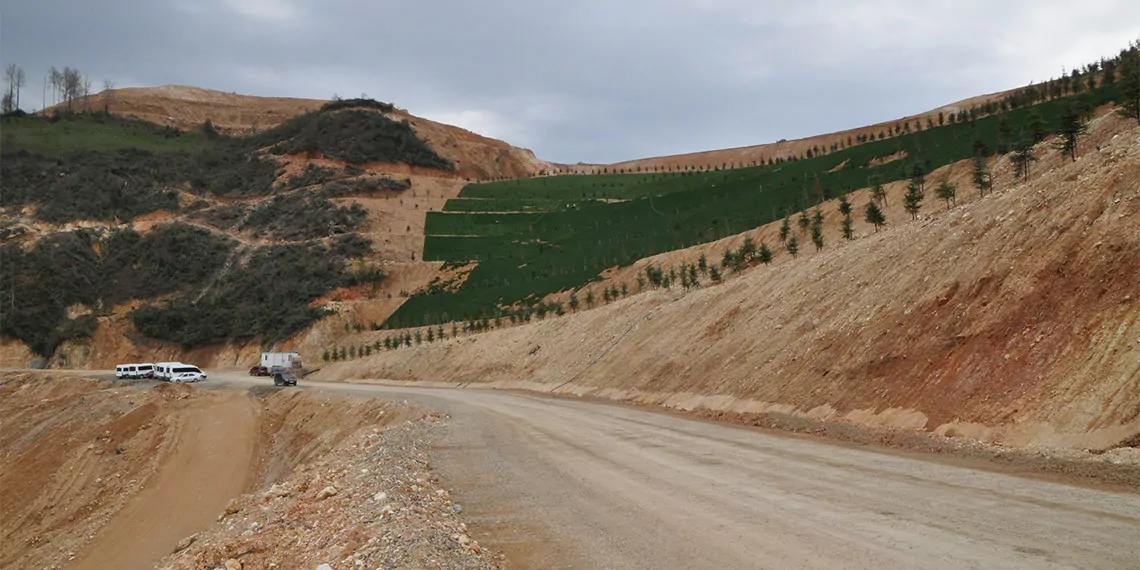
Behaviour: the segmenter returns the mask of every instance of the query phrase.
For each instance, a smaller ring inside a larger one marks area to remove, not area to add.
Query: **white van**
[[[178,364],[171,369],[170,382],[198,382],[206,379],[206,375],[202,370],[195,366],[186,364]]]
[[[182,365],[178,362],[161,362],[155,364],[153,368],[154,378],[156,379],[170,381],[172,369],[176,366]]]
[[[129,378],[129,371],[132,365],[128,364],[123,364],[115,366],[115,375],[116,379],[124,379]]]
[[[152,378],[153,374],[154,364],[152,363],[144,363],[136,365],[136,378]]]

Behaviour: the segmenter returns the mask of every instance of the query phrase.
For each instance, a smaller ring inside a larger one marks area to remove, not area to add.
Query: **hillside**
[[[885,133],[888,137],[898,127],[914,125],[917,130],[942,125],[953,115],[1008,98],[1020,91],[1015,89],[973,97],[942,106],[920,114],[902,117],[897,119],[830,133],[757,145],[630,160],[604,165],[561,165],[566,169],[575,172],[623,171],[627,172],[688,170],[693,168],[712,169],[733,165],[740,166],[760,164],[772,160],[794,156],[803,156],[810,150],[830,149],[833,144],[845,147],[854,145],[862,138],[867,139]]]
[[[910,179],[916,172],[933,182],[928,193],[933,194],[935,170],[977,156],[992,164],[994,155],[1007,155],[1017,140],[1041,139],[1060,128],[1063,117],[1075,109],[1092,109],[1113,101],[1118,95],[1113,84],[1078,94],[1046,99],[1031,105],[1023,102],[1003,112],[983,113],[929,129],[901,129],[895,135],[819,154],[777,160],[758,166],[697,171],[556,176],[469,184],[440,211],[427,214],[423,259],[466,268],[463,279],[444,279],[418,292],[385,323],[394,328],[498,318],[517,318],[549,309],[549,297],[583,288],[604,274],[651,256],[733,236],[811,208],[826,201],[877,184],[887,185]]]
[[[37,357],[51,357],[55,366],[107,367],[118,361],[185,358],[211,365],[246,361],[265,344],[295,345],[294,336],[331,311],[350,311],[360,303],[383,306],[402,288],[415,288],[432,265],[418,262],[424,214],[458,192],[465,179],[494,175],[533,175],[543,165],[526,151],[452,127],[418,119],[388,105],[346,100],[312,108],[303,101],[234,96],[190,88],[115,91],[111,115],[63,113],[60,119],[5,117],[3,139],[2,257],[7,270],[0,286],[8,300],[0,357],[8,366],[25,366]],[[235,137],[204,132],[202,122],[226,109],[243,111],[223,119],[229,126],[262,113],[285,119],[277,125]],[[114,112],[151,118],[170,112],[167,127]],[[102,104],[102,93],[91,104]]]
[[[860,220],[856,239],[844,243],[833,221],[826,229],[827,248],[793,258],[780,254],[771,266],[756,265],[715,284],[702,275],[700,289],[658,288],[592,309],[493,331],[392,350],[324,368],[318,376],[328,379],[378,378],[471,383],[577,394],[669,406],[748,422],[765,413],[784,413],[972,437],[1008,444],[1036,443],[1102,449],[1135,440],[1140,431],[1140,190],[1140,128],[1102,108],[1076,162],[1064,157],[1046,140],[1034,148],[1038,161],[1028,182],[1003,182],[995,193],[979,198],[961,188],[956,208],[930,203],[914,223],[900,208],[900,183],[888,188],[888,226],[878,233]],[[717,261],[722,248],[738,246],[741,235],[715,243],[653,257],[616,272],[614,278],[628,283],[649,264],[695,263],[700,252]],[[963,182],[970,168],[967,161],[951,163],[928,175]],[[758,243],[777,244],[778,221],[746,233]],[[358,336],[358,342],[380,345],[392,335],[383,331]],[[993,166],[995,180],[1012,181],[1009,163],[1003,160]],[[848,195],[858,207],[870,200],[866,189]],[[822,206],[834,220],[834,201]]]
[[[187,130],[197,129],[209,119],[220,132],[233,135],[254,134],[276,126],[298,115],[318,110],[329,101],[307,99],[251,96],[186,86],[167,85],[149,88],[124,88],[93,94],[88,102],[76,102],[75,106],[99,110],[108,109],[111,114],[138,118],[147,122]],[[530,150],[514,147],[502,141],[481,136],[461,128],[416,117],[402,109],[392,108],[387,113],[396,120],[407,120],[419,136],[441,155],[454,163],[458,174],[464,177],[479,179],[533,176],[549,168],[549,164],[537,159]],[[66,106],[61,104],[44,111],[49,114]]]
[[[338,357],[368,331],[395,331],[410,343],[415,334],[439,338],[444,329],[482,331],[588,308],[665,284],[692,286],[698,259],[653,275],[646,264],[704,251],[701,280],[713,278],[707,265],[718,265],[724,243],[738,243],[745,234],[879,184],[896,197],[885,203],[891,226],[900,221],[898,189],[911,177],[929,178],[927,211],[936,183],[950,171],[964,193],[969,160],[980,160],[999,188],[1014,182],[1000,167],[1014,149],[1059,133],[1067,117],[1109,108],[1122,98],[1117,84],[1095,70],[1076,81],[1058,81],[965,101],[902,123],[816,137],[832,143],[748,163],[727,160],[718,165],[649,165],[590,175],[543,175],[559,169],[507,144],[409,115],[391,105],[368,100],[314,101],[241,96],[185,87],[114,90],[82,103],[84,109],[106,107],[113,113],[69,115],[53,108],[39,118],[5,118],[3,232],[6,256],[23,272],[2,290],[23,303],[3,331],[0,361],[22,366],[38,353],[56,366],[108,367],[119,361],[187,358],[208,366],[240,367],[265,345],[299,349],[311,364]],[[184,276],[163,265],[193,265]],[[831,214],[823,225],[833,233],[839,221]],[[808,253],[808,234],[801,229],[801,251]],[[61,256],[76,261],[72,266],[53,264]],[[51,290],[37,290],[31,283],[53,283]]]

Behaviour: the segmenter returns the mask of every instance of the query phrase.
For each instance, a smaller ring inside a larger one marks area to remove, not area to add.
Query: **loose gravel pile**
[[[438,416],[432,415],[383,428],[366,428],[345,439],[338,447],[312,463],[302,465],[277,483],[234,500],[211,529],[182,541],[177,550],[158,565],[167,570],[237,569],[315,569],[320,570],[428,568],[433,569],[500,569],[502,557],[489,552],[472,539],[461,519],[462,505],[453,502],[425,459],[426,443],[441,420]]]

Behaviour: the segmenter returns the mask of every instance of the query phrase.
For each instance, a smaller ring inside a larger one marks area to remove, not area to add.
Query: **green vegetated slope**
[[[309,304],[334,288],[383,278],[382,272],[359,261],[372,245],[354,232],[367,217],[359,205],[342,206],[331,199],[362,192],[402,191],[411,183],[366,175],[355,163],[382,161],[448,169],[452,166],[416,137],[408,124],[383,116],[392,106],[370,100],[336,101],[255,136],[236,138],[222,136],[209,127],[188,133],[124,117],[82,114],[43,118],[16,114],[4,117],[0,134],[0,200],[5,224],[17,223],[24,210],[35,220],[53,223],[96,221],[104,227],[52,233],[30,246],[17,241],[0,246],[0,296],[5,300],[0,332],[28,344],[39,355],[50,356],[61,341],[91,336],[98,316],[108,314],[115,305],[134,300],[150,301],[130,314],[137,328],[147,336],[188,346],[259,339],[270,343],[297,333],[325,313]],[[286,180],[273,154],[314,153],[348,162],[346,168],[312,167]],[[161,225],[142,235],[122,224],[161,209],[216,230],[179,223]],[[287,241],[283,245],[268,247],[245,246],[224,231]],[[89,309],[76,319],[68,316],[76,304]],[[218,198],[252,198],[249,202],[219,203]]]
[[[1076,95],[1058,98],[996,114],[863,143],[820,156],[750,168],[698,172],[609,175],[572,175],[469,185],[440,212],[428,213],[424,259],[457,264],[476,260],[478,264],[459,288],[435,287],[410,297],[385,324],[394,328],[502,315],[513,305],[535,303],[547,294],[580,287],[594,280],[607,267],[629,264],[647,256],[711,241],[752,229],[830,198],[879,182],[884,183],[908,178],[916,164],[926,172],[973,156],[977,140],[992,150],[1001,149],[1037,130],[1057,131],[1063,112],[1076,103],[1092,109],[1117,97],[1114,84]],[[908,158],[875,164],[904,150]]]

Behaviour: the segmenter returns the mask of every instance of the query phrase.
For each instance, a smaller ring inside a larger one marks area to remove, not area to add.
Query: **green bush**
[[[67,319],[68,308],[79,303],[96,310],[138,298],[148,298],[191,289],[203,283],[223,265],[235,242],[183,224],[158,227],[144,237],[127,228],[103,234],[89,229],[51,234],[26,251],[16,243],[0,247],[0,293],[5,300],[4,315],[0,322],[0,332],[22,341],[38,354],[49,357],[61,341],[90,335],[94,325],[94,317],[80,321]]]
[[[159,155],[143,150],[123,149],[105,153],[86,151],[74,154],[64,159],[48,157],[23,151],[7,152],[0,156],[0,180],[4,181],[0,195],[0,205],[9,206],[35,204],[36,218],[53,223],[62,223],[76,220],[125,221],[158,210],[178,211],[177,193],[167,188],[178,181],[182,160],[170,155]]]
[[[321,192],[324,196],[333,197],[363,193],[369,193],[384,190],[389,190],[397,192],[409,189],[412,185],[410,179],[396,180],[385,177],[360,177],[333,181],[325,184],[321,188]]]
[[[249,212],[251,208],[247,205],[242,203],[234,203],[198,211],[190,217],[217,228],[227,230],[237,227]]]
[[[377,162],[408,163],[412,165],[451,170],[452,164],[438,155],[416,136],[409,124],[404,121],[395,121],[377,112],[355,108],[332,112],[321,112],[305,114],[294,118],[264,135],[266,140],[276,140],[275,152],[293,153],[319,153],[327,157],[336,158],[352,163]]]
[[[315,300],[335,288],[359,283],[361,274],[348,271],[344,259],[333,254],[319,242],[257,248],[244,264],[235,267],[219,277],[202,298],[179,297],[158,306],[146,306],[132,312],[131,317],[139,331],[149,336],[189,347],[224,342],[241,342],[257,339],[268,345],[292,336],[326,314],[323,308],[311,306]],[[374,271],[366,275],[374,279],[383,278],[381,273]]]
[[[313,239],[348,233],[359,227],[367,218],[367,211],[361,206],[355,203],[350,206],[339,206],[324,197],[310,191],[299,191],[294,193],[276,196],[259,204],[248,213],[239,228],[244,231],[249,231],[258,236],[266,236],[283,240],[300,240]]]
[[[334,168],[313,163],[308,163],[304,169],[299,174],[289,177],[282,186],[284,189],[294,189],[321,184],[343,177],[345,172],[342,169]]]
[[[321,107],[321,111],[332,111],[353,108],[359,108],[372,109],[384,112],[392,112],[395,108],[392,104],[380,102],[372,99],[360,98],[353,98],[351,99],[335,99],[325,104]]]

